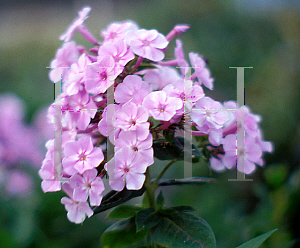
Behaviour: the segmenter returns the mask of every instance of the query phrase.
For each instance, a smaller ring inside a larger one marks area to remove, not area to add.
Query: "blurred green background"
[[[300,1],[218,0],[159,0],[135,1],[129,0],[117,1],[28,1],[0,1],[0,78],[0,93],[13,92],[24,100],[27,107],[26,122],[31,123],[35,113],[42,107],[49,105],[54,99],[53,85],[48,78],[48,66],[61,44],[58,38],[77,15],[77,11],[86,5],[92,6],[92,10],[85,24],[96,37],[110,22],[128,19],[136,21],[142,29],[155,29],[166,35],[176,24],[185,23],[190,25],[190,30],[180,36],[186,55],[191,51],[199,53],[207,58],[215,83],[214,91],[205,93],[216,100],[225,101],[236,98],[236,70],[227,68],[235,66],[253,66],[245,71],[245,103],[256,113],[262,116],[261,126],[264,132],[265,140],[271,140],[275,147],[275,153],[265,155],[266,167],[258,169],[252,176],[253,182],[228,182],[228,178],[235,178],[234,170],[219,174],[210,171],[206,163],[194,164],[193,174],[199,176],[212,176],[218,179],[217,183],[203,186],[167,187],[163,189],[167,205],[190,205],[197,209],[195,213],[208,221],[215,232],[218,247],[231,248],[275,228],[279,229],[260,247],[300,247],[300,166],[300,96],[300,5]],[[31,171],[36,186],[32,194],[25,197],[10,197],[2,193],[0,199],[0,247],[100,247],[100,237],[103,230],[114,222],[105,219],[107,212],[102,213],[87,220],[80,226],[68,222],[64,208],[60,203],[61,192],[44,194],[40,188],[40,179],[35,171]],[[166,177],[183,177],[182,164],[177,163],[166,173]],[[173,58],[174,39],[166,53],[167,58]],[[75,34],[74,39],[80,44],[86,44],[79,34]],[[154,175],[159,168],[159,164],[152,168]],[[140,199],[134,199],[129,204],[139,203]]]

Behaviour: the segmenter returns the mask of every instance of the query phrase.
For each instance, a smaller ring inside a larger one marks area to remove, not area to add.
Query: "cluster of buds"
[[[103,197],[104,186],[103,177],[108,175],[110,187],[116,191],[141,189],[145,181],[145,172],[154,162],[155,153],[153,147],[154,142],[168,143],[178,130],[189,132],[190,136],[203,136],[206,140],[205,150],[211,162],[212,169],[219,171],[236,166],[236,135],[237,125],[244,125],[246,133],[244,149],[238,151],[241,158],[245,160],[245,168],[237,168],[248,175],[255,170],[255,164],[262,165],[262,152],[272,150],[271,143],[263,141],[258,124],[260,120],[258,116],[251,114],[248,108],[244,106],[237,108],[236,103],[232,101],[223,104],[206,96],[202,87],[213,89],[213,79],[204,59],[198,53],[189,53],[189,64],[185,59],[181,41],[177,39],[173,60],[164,60],[166,49],[173,38],[189,29],[188,25],[178,25],[166,36],[153,29],[149,30],[141,29],[134,23],[129,21],[110,24],[106,30],[101,33],[103,39],[101,43],[91,34],[83,23],[91,9],[87,7],[81,10],[78,17],[60,38],[64,42],[51,63],[50,80],[56,83],[62,82],[62,91],[48,109],[48,120],[54,124],[55,138],[48,141],[46,145],[48,150],[39,173],[42,180],[42,188],[44,192],[64,190],[69,197],[63,197],[60,202],[65,205],[69,221],[80,223],[93,214],[91,206],[99,206]],[[82,34],[84,38],[93,44],[89,50],[70,40],[76,30]],[[239,115],[244,115],[243,122],[239,122]],[[237,110],[235,112],[227,111],[228,108]],[[191,126],[189,130],[183,129],[187,125]]]

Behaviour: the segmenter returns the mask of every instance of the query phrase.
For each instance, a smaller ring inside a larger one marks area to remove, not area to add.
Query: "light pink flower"
[[[98,55],[99,58],[109,55],[110,56],[114,59],[115,64],[114,68],[114,72],[117,76],[118,75],[122,72],[126,64],[131,60],[135,58],[134,54],[128,49],[126,44],[124,40],[118,40],[113,43],[105,43],[99,48]]]
[[[109,161],[106,166],[109,176],[109,182],[110,186],[113,190],[120,191],[124,188],[126,183],[126,188],[129,190],[137,190],[141,189],[143,185],[145,180],[145,176],[144,174],[147,168],[148,164],[146,160],[141,156],[128,147],[125,147],[116,152],[114,158]]]
[[[123,148],[124,147],[128,147],[138,154],[142,155],[149,164],[150,165],[154,163],[153,154],[153,150],[152,145],[153,141],[151,132],[150,132],[146,138],[147,139],[141,139],[135,131],[122,131],[119,136],[115,143],[115,151],[117,151]]]
[[[73,35],[75,31],[78,26],[82,25],[84,21],[88,18],[88,15],[91,10],[91,8],[90,7],[86,7],[84,8],[78,12],[78,16],[68,28],[66,32],[59,37],[59,39],[64,41],[67,42],[71,40]]]
[[[156,62],[162,60],[164,57],[164,52],[160,49],[166,48],[168,44],[168,42],[165,37],[161,34],[156,31],[158,30],[149,30],[141,29],[136,32],[133,31],[129,31],[126,35],[127,43],[132,51],[134,53],[142,57]]]
[[[147,83],[149,83],[152,90],[159,90],[163,89],[166,85],[171,84],[180,79],[180,77],[178,73],[175,69],[171,67],[166,67],[158,66],[157,65],[158,69],[149,69],[145,71],[145,74],[143,78]]]
[[[211,77],[209,69],[206,68],[206,63],[204,59],[200,57],[197,53],[189,53],[189,56],[190,62],[195,72],[194,73],[197,78],[198,78],[200,85],[202,84],[206,87],[211,90],[213,89],[213,83],[214,79],[212,78]]]
[[[110,56],[106,55],[108,56],[104,56],[101,58],[97,58],[100,59],[96,62],[91,64],[86,67],[86,80],[85,87],[87,92],[92,94],[96,94],[103,93],[112,85],[114,84],[114,80],[117,76],[114,71],[114,68],[115,64],[114,59]]]
[[[113,42],[117,40],[124,39],[125,39],[125,35],[128,31],[133,30],[131,31],[136,31],[138,30],[138,26],[134,23],[131,21],[126,21],[128,22],[120,23],[113,23],[108,26],[107,30],[103,31],[102,32],[102,36],[104,39],[104,43],[109,42]]]
[[[141,77],[136,75],[129,75],[124,78],[123,82],[118,85],[115,90],[115,98],[116,102],[121,103],[127,103],[125,102],[131,101],[137,104],[142,104],[142,103],[144,99],[150,92],[150,88],[148,83],[144,81],[143,81]]]
[[[156,91],[156,92],[152,92],[145,98],[143,102],[143,106],[148,110],[150,115],[154,117],[157,120],[169,121],[176,113],[176,109],[177,110],[181,109],[183,105],[182,100],[174,97],[168,97],[165,91]]]
[[[125,131],[132,131],[132,130],[136,131],[138,136],[142,138],[146,138],[149,132],[149,122],[147,122],[149,116],[147,111],[144,107],[140,105],[136,105],[135,103],[131,102],[127,102],[115,113],[114,126],[118,128],[120,128]]]
[[[51,61],[50,68],[51,66],[51,72],[50,70],[49,76],[50,80],[55,83],[56,82],[60,81],[62,79],[64,80],[68,75],[70,66],[74,63],[76,63],[78,59],[79,53],[77,49],[75,41],[71,41],[63,44],[62,48],[58,49],[56,53],[55,59]]]
[[[66,197],[61,198],[61,203],[64,205],[67,212],[67,216],[69,220],[70,221],[79,224],[83,222],[85,220],[86,216],[90,217],[94,214],[92,210],[87,202],[83,202],[75,201],[73,198],[73,190],[69,184],[70,183],[64,183],[62,187],[63,189],[67,194],[70,198]]]
[[[76,94],[84,89],[84,84],[85,80],[84,75],[85,77],[85,70],[87,65],[91,63],[91,60],[85,55],[87,54],[82,54],[79,58],[77,63],[72,64],[71,66],[69,75],[66,81],[63,85],[63,89],[66,93],[68,96]]]
[[[88,136],[83,136],[77,141],[73,141],[67,142],[64,148],[64,154],[65,156],[62,162],[63,168],[68,174],[73,175],[73,172],[74,167],[81,175],[85,171],[96,167],[103,161],[104,157],[103,153],[101,148],[97,147],[94,148],[92,142],[91,138]]]
[[[189,66],[188,62],[185,60],[184,53],[181,40],[180,39],[176,39],[176,47],[174,49],[174,54],[177,61],[177,65],[180,67],[181,75],[184,77],[187,72],[188,72]]]
[[[50,192],[57,191],[61,190],[61,179],[62,174],[59,170],[59,165],[54,163],[54,139],[51,140],[49,140],[46,144],[46,146],[48,150],[46,154],[45,158],[42,163],[42,165],[38,173],[42,180],[43,180],[41,184],[42,190],[45,192]]]
[[[92,170],[88,170],[84,171],[82,175],[78,174],[73,175],[70,180],[70,186],[74,189],[73,194],[73,199],[76,201],[82,202],[86,202],[88,197],[89,197],[90,205],[93,206],[98,206],[102,203],[101,202],[103,196],[102,193],[105,189],[104,185],[101,178],[97,176],[97,169],[90,169]]]
[[[226,136],[223,140],[223,147],[225,154],[222,160],[223,164],[229,169],[234,168],[232,167],[237,166],[238,171],[242,172],[246,174],[251,174],[255,169],[255,164],[260,161],[262,155],[262,151],[258,144],[256,143],[254,138],[245,134],[244,147],[240,147],[237,144],[237,139],[235,134],[231,134]]]
[[[191,115],[193,122],[197,125],[197,129],[202,132],[201,128],[206,125],[210,128],[220,129],[229,118],[228,112],[226,111],[220,102],[215,101],[212,99],[208,97],[203,97],[198,100],[195,105]]]

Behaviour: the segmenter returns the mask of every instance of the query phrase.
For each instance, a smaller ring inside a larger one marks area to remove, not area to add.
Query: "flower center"
[[[160,105],[158,108],[158,109],[160,112],[164,112],[165,110],[165,106],[164,105]]]
[[[106,72],[102,72],[104,73],[101,73],[100,78],[102,81],[106,81],[107,80],[107,76]]]
[[[138,151],[138,148],[137,147],[133,147],[133,151]]]
[[[149,46],[150,42],[147,40],[143,40],[142,42],[144,46]]]
[[[135,126],[136,125],[136,121],[134,120],[131,121],[131,126]]]
[[[79,156],[79,160],[83,161],[86,160],[87,155],[86,157],[85,153],[81,153]]]
[[[129,168],[127,167],[125,167],[124,170],[125,173],[128,173],[129,172]]]

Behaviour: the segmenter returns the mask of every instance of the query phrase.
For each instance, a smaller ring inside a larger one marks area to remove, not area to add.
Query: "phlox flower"
[[[132,31],[129,31],[126,35],[126,40],[128,45],[129,45],[132,52],[144,58],[157,62],[157,61],[161,61],[164,57],[164,53],[160,49],[166,48],[168,44],[168,42],[164,36],[153,29],[151,30],[150,30],[141,29],[136,32]]]
[[[192,81],[190,80],[181,79],[171,84],[168,85],[163,88],[164,93],[165,91],[169,97],[175,97],[181,99],[184,103],[186,110],[186,111],[190,111],[192,107],[195,103],[197,101],[201,98],[205,96],[204,92],[201,86],[197,85],[193,85]]]
[[[94,214],[88,203],[87,201],[83,202],[77,201],[73,199],[73,190],[70,185],[69,183],[65,183],[62,185],[62,189],[66,192],[69,197],[64,197],[61,199],[61,203],[66,206],[65,207],[66,211],[68,212],[67,215],[69,221],[79,224],[83,222],[85,220],[86,216],[90,217]]]
[[[124,40],[117,40],[113,43],[105,43],[101,46],[100,47],[98,53],[98,57],[100,58],[107,55],[111,56],[114,60],[115,64],[114,68],[114,72],[117,76],[118,75],[122,72],[126,64],[131,60],[135,58],[135,55],[128,49],[126,44]]]
[[[262,151],[258,144],[256,143],[254,138],[245,134],[244,145],[242,148],[237,142],[237,138],[235,134],[229,134],[224,138],[222,142],[225,153],[224,157],[222,159],[224,166],[230,169],[237,165],[237,170],[246,174],[251,174],[255,169],[255,164],[260,161],[262,155]]]
[[[206,125],[210,128],[214,128],[218,129],[222,128],[224,124],[229,118],[228,112],[224,110],[224,108],[221,103],[212,99],[208,97],[203,97],[198,100],[195,105],[191,115],[193,122],[197,125],[197,129],[201,131],[201,128]]]
[[[98,124],[98,129],[101,134],[106,137],[109,137],[110,142],[113,144],[115,143],[115,139],[117,139],[119,134],[121,130],[121,128],[116,128],[114,125],[114,118],[115,112],[119,110],[121,107],[120,105],[112,104],[108,104],[104,109],[102,114],[102,118]]]
[[[155,92],[151,92],[144,100],[143,102],[143,106],[148,110],[149,114],[155,118],[157,120],[168,121],[176,114],[176,110],[177,110],[181,109],[183,105],[182,100],[174,97],[168,97],[165,91],[155,91]]]
[[[89,196],[89,201],[91,206],[99,206],[101,202],[103,196],[102,193],[103,192],[105,188],[101,178],[97,176],[97,169],[93,168],[94,169],[84,171],[82,175],[78,174],[73,175],[70,180],[70,186],[74,189],[73,194],[73,199],[76,201],[82,202],[86,202]]]
[[[110,56],[106,55],[101,58],[98,57],[98,61],[87,66],[86,69],[86,80],[85,87],[87,92],[91,94],[95,94],[104,93],[110,86],[114,84],[114,81],[117,76],[114,71],[115,62],[113,58]]]
[[[211,77],[209,69],[206,68],[206,63],[204,59],[200,57],[197,53],[189,53],[189,56],[190,62],[195,72],[194,71],[194,75],[198,78],[200,84],[202,84],[206,87],[211,90],[213,89],[213,83],[214,79],[212,78]]]
[[[147,111],[144,107],[140,105],[136,105],[135,103],[131,102],[127,102],[116,112],[115,113],[114,126],[121,129],[125,131],[132,131],[132,130],[136,131],[138,136],[142,138],[146,138],[149,132],[149,122],[147,122],[149,116]]]
[[[61,172],[58,171],[58,167],[59,166],[54,163],[54,139],[51,140],[50,140],[46,143],[46,147],[48,150],[46,154],[45,158],[42,163],[42,165],[38,173],[42,180],[43,180],[41,184],[42,190],[45,192],[50,192],[57,191],[61,190]]]
[[[101,147],[94,147],[90,136],[84,136],[75,141],[71,141],[66,143],[64,149],[64,153],[65,157],[63,158],[62,163],[64,171],[70,175],[74,175],[74,167],[81,175],[85,171],[96,167],[103,161],[104,157]]]
[[[52,60],[50,66],[52,70],[50,71],[49,76],[50,80],[54,83],[66,78],[69,72],[69,68],[72,64],[77,62],[79,54],[78,49],[77,51],[76,43],[73,41],[69,42],[67,42],[63,44],[62,48],[58,49],[54,60]]]
[[[91,61],[85,53],[79,57],[78,62],[71,65],[70,72],[67,79],[63,85],[63,89],[66,94],[70,96],[71,95],[77,94],[78,92],[83,90],[85,80],[84,75],[85,77],[85,70],[87,65],[91,63]]]
[[[143,156],[148,163],[150,165],[154,163],[153,155],[154,155],[152,146],[153,140],[152,135],[150,132],[146,138],[147,139],[141,139],[138,135],[136,131],[121,131],[118,138],[115,142],[115,151],[117,151],[123,148],[123,147],[127,147],[131,148],[134,152]]]
[[[81,130],[85,130],[89,124],[92,117],[93,118],[94,117],[97,111],[97,107],[95,103],[92,99],[92,97],[83,90],[84,91],[81,91],[76,94],[66,98],[67,100],[67,106],[66,104],[64,108],[62,108],[62,112],[65,116],[66,121],[70,123],[74,123],[74,126]]]
[[[124,40],[125,38],[125,34],[129,31],[131,30],[135,32],[138,30],[138,26],[134,23],[131,21],[127,21],[123,23],[114,23],[110,24],[106,30],[101,32],[103,39],[104,37],[104,43],[109,42],[113,42],[117,40],[123,39]]]
[[[171,84],[176,81],[180,79],[180,77],[178,73],[175,68],[170,67],[166,67],[158,66],[158,69],[150,69],[146,70],[143,79],[150,84],[150,86],[153,91],[155,90],[159,90],[163,89],[166,85]]]
[[[177,64],[180,68],[181,74],[184,77],[187,72],[189,65],[187,61],[185,60],[184,53],[181,40],[180,39],[176,39],[176,48],[175,46],[174,51],[175,59],[177,60]]]
[[[84,8],[78,12],[78,16],[68,28],[67,31],[60,36],[59,39],[64,41],[67,42],[71,40],[76,29],[77,28],[81,25],[82,25],[84,21],[88,18],[88,15],[91,10],[91,8],[90,7],[86,7]]]
[[[131,101],[137,104],[142,104],[142,103],[144,99],[150,92],[150,88],[148,83],[144,81],[143,81],[141,77],[137,75],[129,75],[124,78],[123,82],[118,85],[115,90],[115,94],[114,94],[116,102],[121,103],[125,103],[129,101]]]
[[[137,190],[141,189],[143,185],[145,180],[145,176],[144,174],[149,164],[142,156],[138,154],[128,147],[124,147],[116,152],[114,158],[109,161],[106,165],[107,170],[109,175],[109,184],[112,189],[117,191],[121,191],[125,186],[129,190]]]

